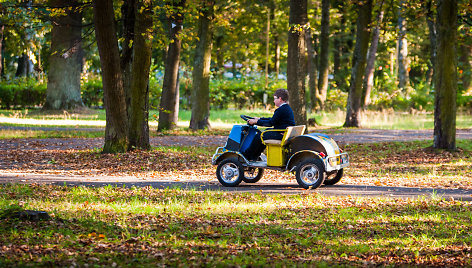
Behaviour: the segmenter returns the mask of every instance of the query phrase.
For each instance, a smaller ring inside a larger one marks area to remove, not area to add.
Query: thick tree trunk
[[[307,15],[307,0],[290,0],[290,6],[289,25],[291,25],[288,35],[287,83],[287,88],[289,92],[289,102],[294,112],[296,124],[307,124],[307,118],[305,100],[305,83],[306,69],[305,46],[306,48],[305,39],[306,27],[308,22]]]
[[[428,27],[429,31],[430,49],[430,62],[428,65],[428,69],[426,77],[426,81],[428,84],[432,84],[434,75],[436,57],[437,35],[436,26],[434,17],[434,13],[432,8],[433,2],[433,0],[428,0],[426,3],[425,7],[427,16],[426,17]]]
[[[71,1],[67,0],[50,0],[49,4],[52,6],[69,7],[73,9],[66,9],[66,16],[54,17],[53,19],[51,37],[51,53],[49,59],[48,84],[47,83],[46,101],[43,108],[53,110],[72,109],[84,105],[81,98],[81,76],[83,55],[81,45],[82,12],[78,10],[79,1],[75,0]]]
[[[330,24],[329,19],[330,4],[329,0],[322,0],[322,9],[321,28],[320,43],[319,66],[319,79],[318,84],[319,98],[320,108],[323,109],[327,96],[328,85],[329,65],[329,28]]]
[[[398,77],[398,87],[403,90],[409,85],[409,74],[408,70],[409,68],[408,49],[408,45],[406,37],[406,23],[404,11],[404,4],[401,0],[399,13],[398,18],[398,27],[399,31],[398,36]]]
[[[376,55],[378,44],[380,32],[380,26],[382,22],[383,18],[383,12],[384,11],[380,10],[376,18],[377,24],[373,31],[371,44],[368,51],[368,55],[367,62],[364,79],[363,84],[363,107],[364,109],[369,105],[371,100],[370,97],[373,86]]]
[[[362,88],[363,76],[365,72],[366,59],[370,36],[370,32],[369,25],[371,22],[372,4],[372,0],[362,0],[358,2],[358,12],[357,25],[356,42],[353,57],[353,63],[347,107],[346,118],[344,125],[346,127],[360,127],[360,118],[362,98]]]
[[[128,111],[129,117],[129,144],[130,148],[150,149],[148,117],[149,119],[149,76],[151,63],[152,47],[152,7],[151,0],[138,0],[135,8],[136,16],[133,44],[133,57],[132,66],[131,89],[131,100]]]
[[[456,51],[457,29],[457,0],[439,0],[438,4],[437,23],[438,37],[435,79],[435,92],[434,135],[434,147],[441,149],[456,150],[456,108],[457,74],[457,56]]]
[[[133,43],[135,26],[136,14],[135,10],[136,6],[136,0],[127,0],[122,3],[121,11],[123,20],[122,27],[122,36],[123,40],[121,51],[121,68],[123,79],[123,85],[125,93],[126,103],[126,107],[130,108],[129,107],[131,103],[131,85],[132,73],[133,53],[134,41]],[[131,118],[130,111],[131,110],[127,109],[128,113],[128,121]]]
[[[308,83],[309,90],[310,96],[310,108],[312,111],[317,109],[317,105],[319,108],[319,104],[316,103],[319,98],[318,94],[317,79],[317,66],[316,61],[317,57],[316,48],[316,41],[315,43],[316,38],[313,38],[310,29],[308,29],[306,34],[307,56],[307,72],[309,76]]]
[[[128,124],[124,89],[122,75],[120,65],[120,58],[117,39],[115,29],[113,4],[113,0],[94,0],[93,3],[95,29],[97,45],[99,52],[102,71],[102,78],[104,93],[104,102],[106,110],[105,142],[103,152],[108,153],[125,152],[128,148]]]
[[[209,116],[210,110],[209,91],[210,69],[211,58],[212,40],[213,35],[211,23],[213,16],[213,12],[214,0],[205,0],[202,5],[201,12],[202,16],[199,17],[198,30],[198,34],[199,40],[195,52],[193,71],[192,109],[192,114],[189,129],[195,130],[208,128],[210,130]]]
[[[182,31],[183,15],[178,9],[183,8],[185,4],[185,0],[175,1],[175,5],[173,8],[177,11],[169,17],[170,25],[170,36],[171,42],[169,45],[165,65],[165,70],[162,93],[160,102],[158,131],[176,128],[177,121],[173,120],[176,118],[175,113],[179,112],[174,110],[176,106],[175,102],[180,100],[176,99],[177,83],[181,49],[181,40],[179,34]]]

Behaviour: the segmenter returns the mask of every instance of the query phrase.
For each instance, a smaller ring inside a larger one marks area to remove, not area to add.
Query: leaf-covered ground
[[[294,195],[237,194],[231,193],[153,189],[149,188],[121,188],[111,187],[93,188],[26,185],[0,185],[0,266],[122,267],[131,265],[140,267],[173,266],[334,266],[471,266],[472,240],[471,203],[437,199],[425,200],[336,197],[326,197],[313,193]],[[51,220],[37,222],[11,217],[8,212],[23,209],[45,210],[52,216]]]
[[[146,180],[161,180],[216,181],[215,167],[211,165],[211,157],[216,147],[212,146],[162,146],[155,148],[151,151],[135,151],[118,155],[102,154],[97,150],[84,149],[68,149],[64,150],[59,148],[35,147],[30,144],[28,148],[10,148],[6,150],[0,150],[0,170],[5,173],[16,172],[43,174],[77,175],[98,176],[102,175],[115,176],[129,175]],[[344,148],[350,155],[351,166],[345,169],[343,180],[339,183],[361,185],[395,186],[472,189],[472,140],[458,140],[459,149],[455,152],[436,150],[429,147],[429,142],[401,142],[387,143],[353,144],[348,145]],[[262,180],[270,182],[281,182],[294,181],[294,176],[290,174],[267,170]]]
[[[0,185],[0,267],[19,266],[115,267],[130,266],[262,266],[472,266],[472,212],[471,203],[451,200],[444,200],[439,197],[418,200],[351,197],[329,197],[318,194],[316,190],[294,195],[252,194],[135,188],[102,187],[98,188],[34,185]],[[86,175],[91,176],[110,175],[114,176],[129,175],[148,180],[184,180],[215,181],[215,167],[210,164],[214,146],[161,146],[149,151],[138,151],[114,155],[101,154],[99,150],[43,147],[33,144],[20,148],[13,147],[0,151],[0,169],[2,173],[17,172],[40,174]],[[340,183],[363,185],[380,185],[472,189],[472,140],[459,140],[457,152],[431,150],[428,142],[352,144],[344,148],[351,155],[351,166],[345,170],[345,176]],[[51,220],[37,222],[11,217],[11,211],[22,209],[44,210],[52,216]],[[269,170],[264,176],[264,181],[277,182],[294,181],[294,175]]]

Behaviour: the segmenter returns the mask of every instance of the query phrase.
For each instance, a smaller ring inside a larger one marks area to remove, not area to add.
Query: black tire
[[[235,158],[229,158],[220,162],[217,167],[216,173],[218,181],[224,186],[229,187],[234,187],[240,184],[244,177],[244,169],[240,162]]]
[[[324,182],[325,185],[333,185],[339,182],[341,179],[343,175],[343,169],[339,169],[341,170],[334,171],[326,175]]]
[[[259,181],[262,178],[264,171],[262,168],[255,168],[249,167],[251,168],[245,168],[244,173],[243,181],[247,183],[255,183]]]
[[[296,179],[298,184],[302,187],[306,189],[315,189],[319,187],[323,182],[325,178],[325,170],[324,165],[320,159],[308,159],[303,161],[297,166],[296,171]]]

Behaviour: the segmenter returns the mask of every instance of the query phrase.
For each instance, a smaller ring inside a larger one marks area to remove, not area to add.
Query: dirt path
[[[347,130],[341,133],[329,133],[329,131],[320,130],[317,132],[326,133],[341,145],[356,143],[384,142],[395,141],[433,140],[433,130],[388,130],[366,129],[356,129],[352,130]],[[101,148],[104,142],[103,138],[68,138],[64,139],[60,138],[52,138],[48,139],[22,139],[0,140],[0,150],[16,149],[21,148],[32,150],[37,149],[77,149],[86,149]],[[208,146],[215,147],[224,145],[227,137],[225,136],[160,136],[151,138],[151,146]],[[460,139],[472,139],[472,129],[458,129],[455,136]]]
[[[341,184],[329,187],[325,186],[313,191],[308,192],[299,187],[294,181],[259,183],[252,185],[244,183],[235,188],[226,188],[221,186],[216,179],[212,180],[190,181],[171,179],[156,179],[140,178],[132,176],[78,176],[54,174],[37,174],[33,171],[17,173],[13,172],[6,172],[4,168],[0,177],[0,183],[37,183],[44,184],[102,186],[104,185],[151,186],[156,188],[173,187],[202,190],[216,190],[246,192],[278,193],[283,194],[298,194],[303,193],[331,195],[372,196],[403,198],[416,198],[423,197],[430,198],[437,197],[449,199],[472,201],[472,190],[454,189],[440,189],[378,186],[352,185]],[[103,147],[103,138],[73,139],[20,139],[0,140],[0,150],[7,154],[9,150],[47,151],[52,150],[78,150],[98,148]],[[433,136],[432,130],[413,131],[409,130],[386,130],[359,129],[355,130],[348,130],[342,133],[333,133],[329,135],[340,144],[392,141],[432,140]],[[227,136],[160,136],[151,138],[151,146],[170,146],[174,145],[187,146],[195,145],[216,147],[224,145]],[[457,130],[457,138],[464,139],[472,139],[472,129]],[[6,162],[0,159],[2,166],[9,166]]]

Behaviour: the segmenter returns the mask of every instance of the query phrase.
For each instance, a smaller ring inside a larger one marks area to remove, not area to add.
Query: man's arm
[[[272,122],[272,118],[261,118],[255,117],[257,118],[247,120],[248,124],[252,125],[256,125],[268,127],[273,126]]]

